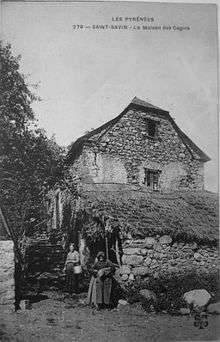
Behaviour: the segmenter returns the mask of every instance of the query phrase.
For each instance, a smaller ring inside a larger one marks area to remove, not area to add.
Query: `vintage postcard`
[[[99,1],[1,1],[0,80],[0,341],[34,342],[63,341],[93,342],[217,341],[220,335],[219,320],[220,308],[218,238],[218,42],[217,5],[209,3],[187,3]]]

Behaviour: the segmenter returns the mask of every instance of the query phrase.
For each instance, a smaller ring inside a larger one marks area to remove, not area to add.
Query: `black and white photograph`
[[[0,42],[0,342],[143,342],[218,341],[220,337],[219,236],[218,151],[218,93],[218,10],[217,3],[109,1],[1,1]]]

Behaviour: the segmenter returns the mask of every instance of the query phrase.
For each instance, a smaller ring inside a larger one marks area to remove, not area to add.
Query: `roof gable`
[[[210,160],[210,158],[190,139],[178,126],[170,115],[168,111],[164,110],[136,97],[135,96],[128,106],[117,116],[111,120],[88,133],[82,136],[75,141],[71,146],[66,158],[67,164],[72,162],[79,157],[81,153],[86,142],[93,136],[103,131],[102,136],[111,128],[131,109],[141,109],[145,111],[150,109],[153,112],[161,115],[168,119],[191,155],[193,156],[192,151],[194,151],[199,157],[201,161],[206,162]]]

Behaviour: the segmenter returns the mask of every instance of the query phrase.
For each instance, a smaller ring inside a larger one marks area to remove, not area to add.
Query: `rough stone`
[[[119,271],[120,271],[120,274],[130,274],[131,272],[131,270],[129,266],[123,265],[122,266]]]
[[[128,280],[130,281],[134,281],[135,278],[133,273],[130,273],[129,276]]]
[[[153,248],[154,248],[155,251],[160,252],[164,249],[163,248],[159,243],[156,243]]]
[[[128,302],[126,300],[120,299],[119,298],[118,305],[128,305]]]
[[[207,310],[209,313],[216,314],[220,314],[220,302],[216,302],[216,303],[209,304],[207,308]]]
[[[142,263],[143,261],[143,256],[137,255],[123,255],[122,260],[123,264],[132,265],[138,265]]]
[[[161,237],[160,237],[159,241],[161,245],[162,244],[163,246],[163,244],[168,245],[172,243],[172,239],[169,235],[165,235]]]
[[[198,260],[198,261],[202,259],[202,258],[201,254],[198,253],[194,253],[194,259]]]
[[[135,276],[140,275],[147,275],[151,272],[150,271],[148,267],[141,266],[139,267],[135,267],[132,272]]]
[[[203,289],[197,289],[184,293],[183,298],[188,305],[193,305],[194,308],[200,308],[208,304],[209,300],[211,299],[211,295],[209,294],[207,290]]]
[[[145,238],[144,242],[144,246],[147,248],[152,248],[153,246],[156,242],[155,238],[151,237],[146,237],[148,238]]]
[[[145,266],[149,266],[151,264],[152,260],[150,257],[147,257],[144,261],[143,265]]]
[[[155,293],[152,291],[147,289],[143,289],[139,291],[139,294],[143,297],[148,300],[153,300],[151,301],[155,302],[157,301],[157,297]]]
[[[141,250],[140,248],[140,254],[143,255],[147,255],[148,254],[148,250],[146,248],[142,248]]]
[[[181,315],[189,315],[190,313],[190,309],[188,308],[180,308],[179,312],[180,312]]]
[[[123,274],[121,278],[122,278],[123,281],[126,281],[128,278],[128,274]]]
[[[139,248],[124,248],[123,251],[124,254],[128,255],[139,254],[140,250]]]

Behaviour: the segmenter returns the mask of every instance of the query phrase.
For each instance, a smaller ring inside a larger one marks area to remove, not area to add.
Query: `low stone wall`
[[[218,253],[216,248],[204,245],[199,247],[196,243],[173,243],[173,242],[170,236],[165,235],[161,237],[148,237],[144,239],[136,240],[130,239],[125,241],[123,245],[123,255],[122,259],[123,265],[117,272],[120,280],[124,282],[135,280],[138,276],[143,277],[147,277],[152,276],[156,278],[161,274],[183,271],[191,270],[193,269],[207,272],[215,270],[217,271],[219,266]]]
[[[13,241],[9,240],[2,240],[4,241],[0,241],[0,304],[13,304],[15,296],[15,291],[14,293],[15,288],[14,273],[14,246]]]

